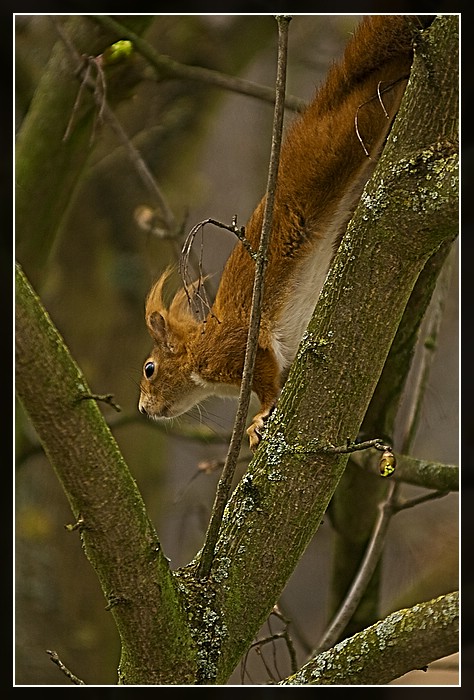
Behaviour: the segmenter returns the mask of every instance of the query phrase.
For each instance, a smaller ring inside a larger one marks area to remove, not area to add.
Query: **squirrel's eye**
[[[151,378],[154,372],[155,368],[155,363],[151,361],[145,363],[144,368],[144,373],[146,378],[149,379]]]

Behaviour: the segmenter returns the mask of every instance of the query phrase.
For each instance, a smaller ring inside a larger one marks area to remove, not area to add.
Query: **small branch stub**
[[[46,650],[46,653],[49,655],[52,662],[57,665],[64,674],[73,684],[78,685],[85,685],[84,681],[83,681],[76,676],[63,664],[58,655],[56,651],[52,650]]]
[[[79,401],[89,399],[106,403],[112,407],[118,412],[121,412],[121,406],[114,401],[114,396],[112,393],[102,394],[98,394],[84,393],[79,397]]]
[[[345,445],[339,446],[329,445],[323,448],[324,452],[332,454],[349,454],[367,449],[374,448],[383,453],[379,463],[379,472],[382,477],[389,477],[394,473],[396,466],[396,459],[393,453],[393,448],[378,438],[361,442],[353,443],[348,439]]]
[[[84,518],[81,515],[76,522],[71,524],[65,524],[64,527],[68,532],[72,532],[79,529],[80,530],[84,526],[85,522]]]

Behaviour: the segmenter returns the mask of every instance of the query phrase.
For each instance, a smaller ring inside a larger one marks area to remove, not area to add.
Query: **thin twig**
[[[72,683],[76,685],[85,685],[84,681],[83,681],[73,674],[62,662],[59,658],[57,652],[52,650],[46,650],[46,652],[50,657],[52,662],[56,664]]]
[[[385,116],[387,120],[389,119],[389,115],[386,109],[382,99],[382,94],[380,90],[380,87],[383,81],[379,81],[377,87],[377,94],[379,101],[380,104],[383,110]]]
[[[366,147],[360,134],[358,126],[359,112],[364,106],[368,104],[375,99],[378,99],[379,102],[387,119],[390,119],[382,99],[383,93],[391,89],[392,89],[399,81],[407,79],[403,77],[398,79],[390,84],[382,90],[380,89],[381,83],[380,80],[377,86],[377,94],[372,97],[368,100],[357,107],[356,113],[354,119],[354,123],[356,135],[363,149],[366,156],[371,159],[369,152]]]
[[[111,17],[106,15],[97,15],[90,18],[114,33],[119,37],[127,39],[133,43],[134,47],[148,62],[154,68],[159,79],[171,79],[175,78],[203,82],[229,91],[254,97],[271,103],[275,103],[275,92],[273,88],[259,85],[250,81],[221,73],[215,70],[181,64],[167,56],[158,54],[149,43],[122,24]],[[294,96],[285,96],[285,107],[295,111],[301,111],[305,108],[307,103],[303,100]]]
[[[205,225],[210,224],[220,228],[225,229],[236,235],[253,260],[256,261],[258,257],[258,253],[253,250],[249,241],[245,236],[245,227],[237,227],[237,216],[234,216],[231,225],[225,224],[216,220],[209,218],[200,222],[193,227],[186,237],[182,246],[178,269],[189,304],[194,310],[197,316],[203,321],[210,315],[218,320],[213,312],[205,286],[205,280],[206,276],[203,270],[202,262],[203,256],[203,233]],[[200,254],[197,263],[197,271],[198,275],[197,280],[192,279],[189,273],[189,261],[192,251],[194,241],[198,232],[201,232],[201,245]]]
[[[373,439],[355,443],[349,441],[344,445],[339,446],[329,445],[320,448],[322,452],[333,454],[351,454],[358,451],[362,451],[370,448],[374,448],[382,452],[393,449],[378,437]]]
[[[452,274],[453,252],[447,258],[441,270],[436,287],[433,302],[429,311],[428,326],[423,345],[421,358],[413,379],[413,398],[411,402],[403,431],[404,436],[401,451],[409,454],[409,449],[415,437],[419,422],[423,398],[431,367],[434,359],[436,346],[442,320]]]
[[[259,639],[251,643],[249,649],[250,649],[264,645],[281,638],[284,638],[285,634],[283,630],[275,633],[273,633],[269,636]]]
[[[292,638],[289,631],[289,627],[292,621],[282,611],[279,605],[280,604],[276,604],[273,609],[271,614],[275,615],[277,618],[283,622],[285,626],[283,631],[286,642],[289,655],[290,658],[291,672],[295,674],[298,668],[296,652]]]
[[[83,92],[86,87],[86,85],[90,78],[91,66],[89,63],[85,67],[78,92],[72,109],[70,118],[69,120],[62,140],[65,142],[69,139],[72,129],[74,118],[79,108],[82,101]],[[71,51],[70,42],[60,34],[69,50]],[[62,27],[58,24],[56,28],[58,32],[62,32]],[[58,25],[60,28],[58,31]]]
[[[288,614],[282,608],[282,604],[281,599],[273,610],[273,614],[276,614],[275,609],[282,615],[282,620],[287,620],[292,623],[292,635],[298,643],[305,653],[309,654],[312,648],[312,645],[307,637],[305,632],[301,628],[301,627],[293,618],[289,618]]]
[[[114,395],[111,393],[103,394],[99,394],[85,393],[80,395],[78,399],[79,401],[86,400],[91,400],[100,401],[106,403],[112,407],[118,412],[121,412],[121,406],[114,401]]]
[[[107,104],[103,104],[103,116],[113,130],[125,149],[140,178],[152,196],[156,198],[165,225],[165,229],[169,232],[174,232],[176,225],[175,218],[163,194],[154,177],[139,152],[128,137],[121,124]]]
[[[387,530],[395,507],[397,488],[396,482],[392,481],[389,485],[385,500],[379,506],[379,513],[369,542],[357,574],[352,583],[344,601],[325,632],[316,649],[312,652],[311,656],[321,653],[334,645],[354,613],[364,593],[376,567],[383,549]]]
[[[429,493],[411,499],[403,500],[399,500],[395,506],[394,512],[398,512],[405,509],[410,508],[423,503],[440,498],[447,496],[451,492],[447,491],[440,491],[433,491]]]
[[[198,576],[202,579],[209,575],[214,555],[214,551],[224,510],[228,500],[244,431],[251,396],[253,372],[257,349],[258,338],[267,254],[271,231],[276,186],[282,137],[286,75],[289,16],[277,16],[278,30],[278,56],[275,105],[269,170],[262,228],[255,273],[248,337],[237,412],[226,460],[218,485],[210,521],[198,568]]]
[[[398,497],[398,485],[392,481],[385,499],[380,505],[380,511],[362,562],[350,588],[336,615],[324,635],[319,645],[312,655],[319,653],[329,648],[335,643],[354,613],[368,585],[382,553],[385,538],[391,518],[397,512],[424,502],[447,495],[448,491],[444,490],[439,490],[402,502]],[[421,403],[426,383],[427,374],[434,354],[425,349],[415,384],[415,388],[402,442],[402,451],[409,451],[414,438],[418,422]],[[430,322],[429,337],[437,337],[441,320],[449,271],[449,265],[445,269],[439,286],[440,296],[437,300]],[[337,448],[330,447],[326,450],[338,453],[352,452],[356,445],[350,444]],[[381,441],[374,441],[380,443],[370,445],[368,440],[365,444],[380,449],[384,447]],[[430,347],[425,341],[425,348]]]
[[[151,195],[156,198],[166,228],[169,232],[173,232],[176,226],[175,218],[161,190],[151,172],[139,152],[132,143],[118,120],[106,101],[105,94],[105,84],[102,67],[96,57],[84,57],[79,54],[62,26],[55,18],[51,18],[57,32],[74,62],[74,69],[81,81],[81,85],[73,112],[77,111],[78,106],[77,102],[85,86],[91,91],[98,110],[99,117],[110,126],[125,149],[140,178]],[[94,64],[98,75],[96,80],[90,77],[90,68]],[[66,131],[65,137],[71,132],[71,119]]]

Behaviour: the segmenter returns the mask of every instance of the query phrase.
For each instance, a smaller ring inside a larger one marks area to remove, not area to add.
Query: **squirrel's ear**
[[[147,297],[145,307],[145,318],[147,327],[152,339],[161,344],[166,344],[168,335],[167,326],[167,310],[162,298],[163,287],[166,281],[171,274],[171,270],[167,269],[161,276],[151,289]]]
[[[149,332],[153,340],[161,344],[167,344],[167,326],[166,321],[163,315],[157,311],[154,311],[146,315],[146,324]]]
[[[166,313],[163,314],[158,311],[153,311],[146,315],[146,322],[148,330],[155,343],[165,350],[174,354],[179,346],[176,336],[171,331],[166,317]]]

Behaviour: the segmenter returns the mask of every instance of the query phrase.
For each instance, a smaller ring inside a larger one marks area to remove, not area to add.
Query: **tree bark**
[[[430,258],[442,245],[453,241],[458,233],[457,158],[454,127],[457,115],[457,17],[444,17],[435,21],[417,62],[388,144],[339,249],[277,407],[268,425],[267,436],[233,495],[225,513],[213,567],[213,577],[220,582],[221,623],[229,630],[219,657],[218,683],[227,677],[280,596],[281,591],[319,525],[346,464],[347,456],[327,454],[323,448],[330,444],[344,444],[348,437],[355,440],[416,281]],[[445,86],[446,98],[440,99],[439,85]],[[433,110],[420,109],[420,105],[436,105]],[[436,55],[428,53],[431,46],[436,46]],[[428,63],[430,79],[425,76]]]
[[[386,440],[397,450],[409,450],[409,443],[397,444],[393,442],[395,421],[418,340],[420,326],[432,296],[439,275],[451,247],[451,241],[447,240],[428,260],[416,282],[399,326],[381,375],[361,427],[362,434],[371,437],[376,436]],[[336,534],[334,549],[334,571],[331,591],[332,603],[332,615],[337,610],[346,593],[364,555],[378,511],[378,505],[385,493],[385,483],[377,485],[372,476],[360,472],[353,464],[354,458],[350,458],[344,474],[331,502],[329,512]],[[436,100],[437,84],[448,86],[446,77],[439,68],[433,68],[427,55],[421,51],[415,53],[413,76],[417,76],[417,86],[412,93],[408,92],[405,104],[410,100],[415,104],[430,104]],[[457,124],[455,119],[443,123],[445,106],[444,101],[435,105],[443,111],[431,122],[427,119],[423,126],[423,133],[417,133],[415,140],[410,127],[404,130],[403,143],[435,144],[440,136],[454,143],[457,139]],[[379,598],[380,561],[368,588],[346,630],[347,634],[352,634],[372,623],[378,618]],[[446,113],[456,114],[457,106],[456,82],[457,78],[457,66],[453,64],[453,82],[445,94],[449,103]],[[364,459],[364,455],[355,455],[355,461]],[[451,31],[455,29],[454,22]]]
[[[38,434],[40,440],[69,500],[83,544],[84,551],[99,578],[108,608],[112,612],[121,638],[122,650],[119,672],[119,680],[128,684],[193,683],[195,676],[194,644],[190,636],[180,594],[163,553],[156,533],[148,518],[141,495],[105,422],[82,374],[21,270],[16,270],[16,390]]]
[[[359,633],[335,645],[332,649],[320,654],[302,667],[299,672],[279,683],[279,685],[379,685],[386,684],[412,670],[426,669],[429,663],[457,651],[459,639],[459,594],[454,592],[430,601],[418,604],[410,608],[397,611]]]

